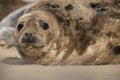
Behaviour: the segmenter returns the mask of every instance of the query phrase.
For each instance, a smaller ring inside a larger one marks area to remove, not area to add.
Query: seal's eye
[[[48,23],[44,22],[46,21],[40,20],[39,23],[40,27],[41,27],[45,30],[49,29],[49,27]]]
[[[24,26],[23,23],[19,23],[21,24],[18,24],[17,30],[18,30],[19,33],[20,31],[23,27]]]

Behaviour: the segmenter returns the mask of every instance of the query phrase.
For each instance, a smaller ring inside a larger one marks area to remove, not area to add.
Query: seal
[[[80,0],[59,0],[61,1],[55,0],[41,0],[40,2],[29,9],[28,10],[23,16],[19,18],[14,34],[15,41],[15,45],[19,53],[24,60],[29,63],[38,63],[42,65],[89,65],[102,64],[106,64],[119,63],[120,56],[119,45],[115,45],[119,43],[119,32],[115,33],[115,32],[119,27],[119,22],[120,20],[113,16],[118,14],[117,13],[109,9],[113,9],[109,6],[109,8],[102,4],[103,2],[100,3],[100,0],[93,0],[89,1],[85,0],[84,1]],[[113,25],[110,27],[105,27],[108,25]],[[112,29],[112,26],[116,27],[116,29]]]

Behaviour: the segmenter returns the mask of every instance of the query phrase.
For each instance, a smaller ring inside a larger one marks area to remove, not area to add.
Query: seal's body
[[[101,0],[67,0],[43,0],[39,2],[39,3],[32,7],[18,20],[16,29],[14,35],[15,33],[15,42],[17,49],[19,53],[25,60],[26,61],[32,63],[38,63],[44,65],[87,65],[100,64],[104,64],[119,63],[120,55],[120,46],[119,48],[120,42],[119,43],[120,36],[120,32],[118,31],[120,24],[120,20],[114,17],[117,13],[112,10],[111,6],[107,5],[103,5],[106,3],[101,4]]]

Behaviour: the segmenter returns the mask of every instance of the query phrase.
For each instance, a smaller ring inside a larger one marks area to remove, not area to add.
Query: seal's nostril
[[[31,37],[32,35],[32,33],[25,33],[25,37]]]
[[[25,41],[28,43],[33,43],[33,39],[34,37],[32,33],[25,33]]]
[[[38,40],[39,39],[32,34],[34,33],[25,33],[25,35],[22,39],[22,43],[36,43]]]

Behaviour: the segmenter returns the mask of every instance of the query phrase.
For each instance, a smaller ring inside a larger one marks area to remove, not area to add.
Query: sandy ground
[[[9,49],[1,47],[0,48],[0,59],[2,66],[1,65],[2,72],[0,74],[3,77],[0,77],[0,80],[120,80],[120,65],[109,65],[93,66],[45,66],[29,64],[25,64],[24,62],[17,53],[14,47]]]

